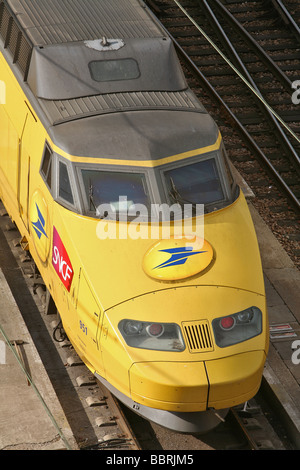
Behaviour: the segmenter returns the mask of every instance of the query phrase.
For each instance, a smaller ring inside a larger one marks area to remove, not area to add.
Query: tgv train
[[[97,378],[126,405],[147,419],[180,432],[204,432],[216,426],[232,406],[245,402],[258,392],[268,348],[268,325],[263,277],[257,240],[247,204],[232,175],[218,127],[187,85],[171,41],[141,0],[0,0],[0,196],[11,218],[17,226],[43,278],[48,293],[59,313],[66,334],[79,355]]]

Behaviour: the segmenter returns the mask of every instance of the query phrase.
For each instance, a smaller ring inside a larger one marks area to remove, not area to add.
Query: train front
[[[53,127],[52,140],[56,143],[57,159],[58,203],[55,209],[55,223],[67,247],[74,273],[68,307],[75,305],[74,324],[81,325],[77,332],[71,327],[68,332],[77,349],[95,375],[126,405],[146,418],[176,431],[189,432],[205,432],[217,425],[230,407],[244,402],[254,396],[259,389],[268,346],[268,327],[263,277],[257,239],[245,198],[234,181],[218,129],[213,120],[186,87],[181,75],[178,79],[173,73],[169,92],[151,91],[116,91],[108,81],[107,94],[102,95],[101,110]],[[123,83],[139,84],[135,61],[123,62],[124,70],[136,78]],[[89,62],[94,68],[91,73],[106,73],[95,63]],[[138,64],[146,60],[140,50]],[[164,38],[157,47],[166,47]],[[165,89],[164,83],[159,83],[159,90]]]
[[[253,397],[259,389],[268,346],[268,331],[263,276],[255,232],[245,198],[234,182],[218,130],[208,114],[165,111],[143,111],[98,117],[86,121],[86,131],[93,135],[100,122],[103,131],[101,152],[105,153],[113,142],[108,130],[117,125],[120,145],[124,160],[114,159],[101,163],[90,158],[68,164],[70,173],[74,172],[83,206],[81,215],[60,207],[61,215],[57,225],[67,234],[78,259],[77,265],[95,299],[90,303],[86,288],[78,295],[78,313],[82,325],[89,325],[96,301],[99,306],[99,323],[92,346],[85,342],[84,357],[93,372],[127,406],[148,419],[175,430],[185,432],[204,432],[216,426],[229,408]],[[194,151],[174,154],[174,149],[182,147],[182,142]],[[78,128],[79,136],[84,123],[72,123],[72,134]],[[160,143],[163,135],[170,135],[162,153]],[[88,331],[81,331],[82,337],[77,345],[80,349]],[[139,148],[144,148],[143,159],[138,160]],[[160,157],[153,160],[152,152]]]

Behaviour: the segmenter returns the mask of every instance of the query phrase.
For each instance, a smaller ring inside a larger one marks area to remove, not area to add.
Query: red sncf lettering
[[[55,245],[53,251],[53,263],[54,265],[58,265],[59,272],[62,276],[65,282],[67,279],[71,279],[72,268],[71,268],[60,254],[58,249]]]
[[[68,291],[70,291],[73,275],[73,268],[66,250],[58,233],[54,226],[53,228],[53,244],[52,259],[52,263],[56,272]]]

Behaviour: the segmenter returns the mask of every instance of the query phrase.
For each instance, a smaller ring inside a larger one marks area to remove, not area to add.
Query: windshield
[[[123,213],[130,215],[130,212],[135,213],[137,204],[143,205],[149,209],[150,203],[144,174],[140,173],[134,173],[96,170],[88,169],[82,169],[81,173],[83,181],[88,211],[94,212],[97,216],[104,217],[114,214],[119,215]]]
[[[182,219],[183,210],[189,210],[192,216],[196,216],[199,206],[203,204],[205,213],[220,209],[232,203],[237,196],[236,187],[224,155],[218,151],[205,156],[196,157],[189,164],[185,161],[178,162],[162,166],[145,168],[138,170],[127,167],[109,168],[98,165],[77,165],[77,175],[79,179],[83,204],[82,210],[85,214],[95,217],[122,220],[127,216],[131,219],[138,217],[142,221],[152,220],[163,221],[165,216],[174,219]],[[67,197],[69,193],[65,184],[64,186],[64,199],[71,202]],[[62,167],[60,169],[61,180],[63,176]]]
[[[204,204],[208,204],[217,203],[225,199],[224,191],[223,191],[217,167],[216,159],[212,158],[203,161],[173,169],[164,172],[164,174],[168,190],[168,195],[177,202],[181,203]]]

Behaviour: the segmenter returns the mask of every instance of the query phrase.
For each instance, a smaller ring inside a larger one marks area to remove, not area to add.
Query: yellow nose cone
[[[173,238],[161,240],[155,243],[146,253],[143,260],[143,268],[146,274],[155,279],[162,280],[178,280],[193,276],[204,270],[211,263],[213,256],[213,248],[206,240],[193,236],[194,237]]]

